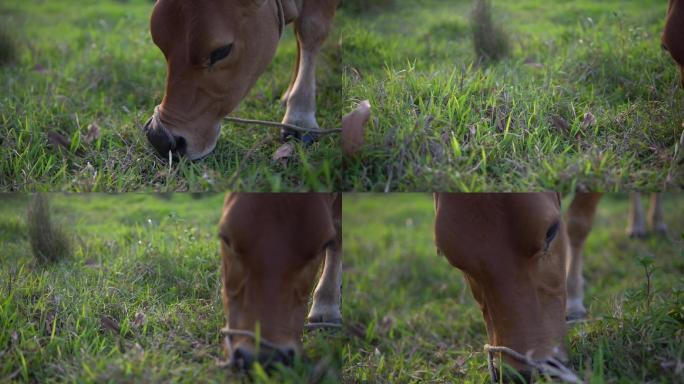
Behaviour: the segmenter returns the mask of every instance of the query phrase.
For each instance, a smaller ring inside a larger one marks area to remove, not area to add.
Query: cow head
[[[566,332],[565,313],[566,280],[565,276],[566,236],[561,216],[559,197],[555,194],[438,194],[436,198],[436,219],[435,236],[437,248],[451,264],[463,272],[474,296],[481,308],[485,320],[490,345],[508,347],[524,355],[531,352],[533,359],[555,358],[562,361],[566,359],[563,343]],[[522,372],[529,371],[529,367],[503,356],[505,362]]]
[[[256,332],[258,327],[262,339],[269,342],[269,346],[257,345],[253,337],[237,335],[228,336],[226,351],[230,364],[237,369],[247,369],[255,360],[268,367],[276,363],[289,364],[301,350],[301,335],[303,330],[309,296],[317,274],[327,248],[333,245],[336,233],[332,216],[333,196],[322,194],[230,194],[225,201],[220,227],[222,263],[222,297],[227,320],[227,329]]]
[[[662,46],[668,51],[679,66],[681,77],[682,87],[684,87],[684,2],[680,0],[670,0],[667,17],[662,37]]]
[[[172,0],[158,0],[151,17],[151,32],[153,40],[163,53],[167,62],[167,75],[165,95],[162,102],[144,128],[149,141],[161,156],[166,157],[170,151],[175,155],[184,155],[192,159],[204,157],[214,149],[218,138],[222,118],[233,110],[245,96],[274,56],[283,26],[282,10],[273,0],[196,0],[192,1]]]

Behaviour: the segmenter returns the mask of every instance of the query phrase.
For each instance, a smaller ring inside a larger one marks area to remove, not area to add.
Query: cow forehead
[[[152,17],[151,29],[153,38],[159,47],[167,54],[176,49],[183,51],[190,51],[221,43],[225,44],[231,43],[243,22],[246,22],[253,11],[246,2],[236,0],[218,1],[209,0],[179,1],[158,1]]]
[[[231,194],[226,200],[220,227],[222,233],[231,237],[237,237],[245,242],[266,236],[277,237],[281,240],[295,239],[299,242],[310,240],[316,242],[322,241],[321,238],[334,235],[334,231],[330,203],[325,195],[313,194]]]
[[[506,253],[523,253],[528,254],[543,246],[546,232],[550,226],[560,220],[560,202],[555,194],[443,194],[439,196],[435,231],[439,247],[444,251],[449,250],[462,256],[491,255]]]

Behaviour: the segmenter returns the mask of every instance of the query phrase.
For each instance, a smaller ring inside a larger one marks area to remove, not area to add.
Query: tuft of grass
[[[36,193],[27,210],[27,223],[28,237],[34,257],[41,264],[57,262],[64,259],[69,256],[71,248],[70,240],[64,231],[56,224],[52,220],[47,196],[42,193]]]
[[[395,4],[395,0],[376,0],[371,2],[364,0],[343,0],[342,4],[342,8],[349,12],[353,14],[360,14],[378,12],[390,8]]]
[[[0,28],[0,66],[5,65],[11,63],[15,61],[18,53],[17,45],[15,40],[13,36],[4,28]]]
[[[484,62],[499,61],[507,57],[510,51],[510,41],[506,33],[500,25],[494,22],[492,8],[491,4],[489,0],[476,0],[474,7],[471,13],[471,27],[473,43],[476,55]]]

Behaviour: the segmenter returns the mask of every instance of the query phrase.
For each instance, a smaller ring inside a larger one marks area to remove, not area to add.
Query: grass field
[[[433,238],[434,206],[430,195],[410,194],[396,194],[387,196],[371,195],[346,196],[344,203],[344,247],[346,268],[343,295],[343,314],[348,325],[361,331],[345,345],[343,377],[349,382],[487,382],[488,376],[483,346],[486,342],[486,332],[482,316],[459,272],[436,254]],[[667,196],[665,210],[672,235],[677,238],[672,242],[651,238],[646,241],[630,241],[624,234],[628,204],[627,196],[608,196],[601,202],[594,228],[586,244],[585,273],[588,286],[586,301],[591,317],[604,319],[575,327],[568,338],[573,368],[592,383],[682,382],[684,377],[680,367],[684,356],[684,197]],[[639,257],[653,257],[652,299],[645,299],[646,278]]]
[[[5,46],[16,46],[13,60],[0,67],[0,191],[44,190],[93,191],[185,190],[332,190],[341,177],[339,138],[331,134],[310,148],[298,148],[287,166],[270,159],[279,144],[279,131],[224,124],[215,152],[205,159],[195,162],[184,160],[170,167],[156,156],[140,130],[163,97],[166,65],[162,54],[152,41],[149,32],[149,18],[153,2],[148,0],[98,0],[76,1],[5,0],[0,5],[0,56],[12,51]],[[296,45],[292,29],[288,28],[273,62],[248,96],[232,115],[239,117],[280,121],[284,112],[278,99],[289,83],[295,59]],[[318,72],[318,116],[321,127],[338,128],[341,114],[341,80],[336,36],[330,36]],[[48,133],[60,135],[69,142],[66,150],[49,142]],[[91,123],[100,126],[100,136],[87,144],[87,132]]]
[[[219,329],[225,324],[219,291],[219,245],[216,234],[224,195],[218,194],[196,200],[186,194],[175,195],[169,200],[145,194],[103,195],[52,195],[53,217],[74,237],[72,258],[55,265],[41,267],[34,263],[27,239],[25,218],[28,195],[0,195],[0,362],[0,381],[43,382],[67,381],[72,382],[221,382],[241,378],[215,366],[216,361],[223,358]],[[326,373],[319,382],[335,382],[340,359],[328,339],[314,333],[305,336],[305,348],[311,361],[299,362],[294,368],[275,372],[272,377],[254,371],[255,382],[300,382],[304,379]]]
[[[374,111],[367,135],[368,145],[346,168],[341,190],[370,191],[414,191],[455,190],[467,191],[550,190],[573,191],[578,187],[608,191],[681,189],[684,184],[684,168],[675,159],[675,147],[682,133],[684,92],[680,88],[676,65],[661,48],[660,39],[667,7],[666,0],[574,0],[550,2],[545,0],[493,1],[497,23],[507,32],[512,44],[511,57],[490,65],[479,64],[473,49],[469,16],[473,0],[396,0],[380,2],[389,6],[360,13],[345,9],[341,12],[343,44],[343,96],[346,110],[352,109],[359,100],[369,99]],[[596,117],[594,125],[589,117],[584,125],[586,112]]]

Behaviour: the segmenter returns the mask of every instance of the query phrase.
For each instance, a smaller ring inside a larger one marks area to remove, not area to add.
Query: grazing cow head
[[[668,51],[679,66],[681,77],[682,86],[684,87],[684,1],[678,0],[670,0],[667,17],[664,30],[662,36],[662,46]]]
[[[166,157],[170,151],[175,155],[184,155],[192,159],[198,159],[207,155],[214,149],[220,132],[220,123],[223,117],[232,111],[245,96],[274,56],[284,23],[283,10],[278,2],[270,0],[195,0],[191,1],[175,0],[158,0],[151,17],[151,32],[153,40],[163,53],[167,62],[167,75],[165,95],[162,102],[144,128],[147,138],[161,156]]]
[[[559,197],[555,194],[437,194],[436,201],[435,241],[438,249],[452,265],[463,271],[474,297],[480,305],[486,324],[490,345],[508,347],[522,354],[531,353],[534,359],[556,358],[560,360],[566,360],[563,343],[566,331],[565,314],[565,302],[566,282],[565,276],[566,236],[561,216]],[[506,362],[522,372],[528,371],[529,367],[503,356]]]
[[[221,241],[222,265],[222,297],[227,320],[227,329],[256,332],[258,327],[262,340],[276,346],[256,345],[253,337],[237,335],[228,336],[226,351],[232,366],[239,369],[247,369],[255,360],[268,367],[276,363],[289,364],[301,351],[301,337],[307,312],[307,304],[318,271],[327,248],[333,245],[336,234],[332,216],[333,196],[326,194],[239,194],[231,194],[226,198],[219,230]]]

